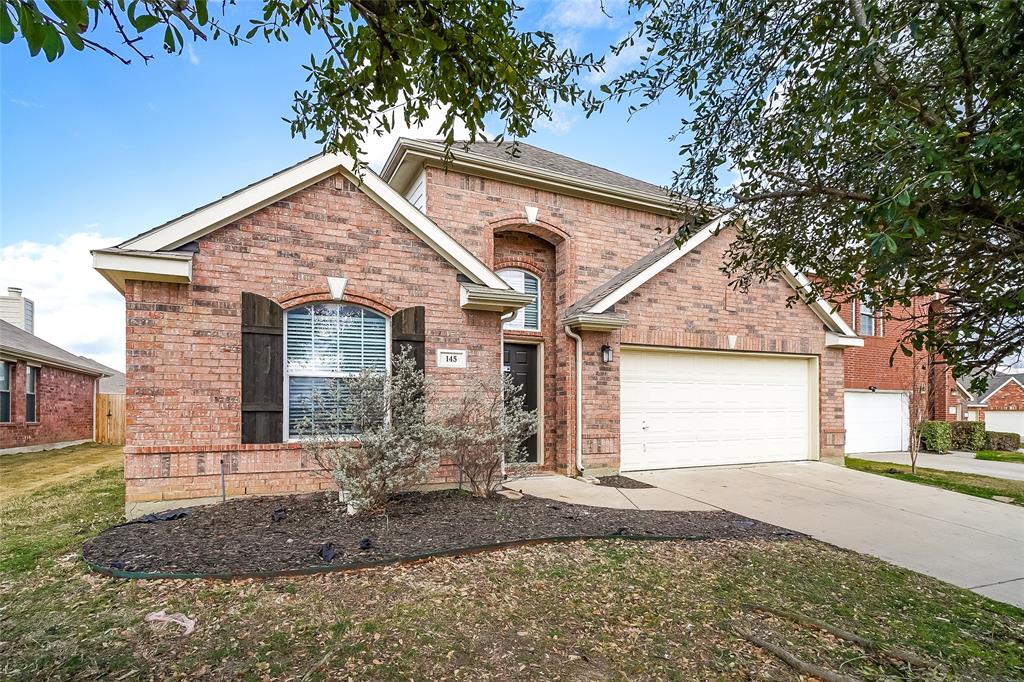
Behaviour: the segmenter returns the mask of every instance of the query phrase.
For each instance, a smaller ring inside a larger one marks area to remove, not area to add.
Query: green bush
[[[1014,452],[1020,448],[1021,444],[1021,438],[1019,434],[1010,432],[1004,432],[986,431],[986,449],[990,450]]]
[[[984,449],[986,445],[986,432],[983,422],[967,421],[958,421],[956,422],[951,422],[951,446],[953,450],[970,451],[976,451]]]
[[[952,443],[952,430],[949,422],[943,421],[923,421],[918,426],[918,434],[923,449],[936,452],[945,453],[950,450]]]

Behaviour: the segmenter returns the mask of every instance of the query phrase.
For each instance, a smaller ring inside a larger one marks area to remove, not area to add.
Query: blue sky
[[[319,48],[313,40],[293,34],[291,43],[230,46],[225,42],[193,44],[182,56],[162,54],[157,33],[146,37],[156,58],[147,66],[138,61],[127,67],[102,54],[69,52],[54,64],[30,56],[19,40],[0,49],[0,287],[21,286],[37,302],[38,336],[123,369],[123,299],[89,267],[89,249],[111,244],[163,222],[319,151],[314,142],[294,139],[282,117],[290,114],[293,91],[303,87],[305,73],[300,66]],[[621,106],[589,120],[579,111],[559,107],[555,121],[541,123],[531,143],[656,183],[668,183],[678,163],[677,147],[668,141],[685,112],[675,103],[661,105],[629,122]],[[521,20],[523,27],[552,30],[563,44],[585,51],[601,52],[630,28],[631,21],[617,2],[603,3],[612,18],[601,13],[599,0],[574,0],[563,2],[530,2]],[[370,162],[382,160],[393,140],[374,140],[367,149]],[[612,66],[614,70],[629,64],[628,56]],[[430,137],[437,131],[428,129],[413,134]],[[245,3],[236,12],[252,11]]]

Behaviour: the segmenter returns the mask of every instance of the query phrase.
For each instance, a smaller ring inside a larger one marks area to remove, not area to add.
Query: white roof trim
[[[590,313],[604,313],[616,303],[662,272],[705,241],[732,216],[725,212],[692,236],[678,248],[670,251],[632,278],[604,297],[586,312]],[[807,293],[811,287],[809,280],[802,274],[787,265],[783,268],[782,275],[789,285],[797,291],[813,311],[832,332],[845,337],[858,338],[853,330],[824,299],[807,300]]]
[[[192,274],[192,254],[171,252],[145,252],[127,251],[120,253],[118,249],[93,250],[93,267],[121,292],[124,293],[126,280],[158,281],[180,283],[190,283]]]
[[[611,184],[585,180],[576,176],[540,168],[528,167],[523,164],[476,153],[459,148],[457,141],[452,148],[453,159],[444,163],[444,143],[417,139],[402,138],[396,143],[382,169],[382,176],[390,183],[395,181],[399,189],[406,189],[409,183],[400,181],[400,176],[404,175],[403,166],[408,163],[422,164],[428,160],[443,167],[489,174],[497,179],[518,184],[536,185],[557,193],[580,194],[608,203],[623,204],[671,215],[678,213],[680,205],[696,207],[696,203],[681,197],[675,198],[657,193],[624,188]]]
[[[969,402],[973,402],[975,398],[971,392],[957,379],[955,382],[959,388],[968,398]]]
[[[832,348],[863,347],[864,343],[863,338],[840,335],[830,331],[825,331],[825,348]]]
[[[632,278],[621,285],[592,306],[586,312],[596,314],[604,313],[613,305],[659,274],[709,238],[730,215],[724,214],[709,223],[678,248],[673,249]]]
[[[987,398],[983,401],[976,404],[979,406],[986,407],[989,400],[1011,382],[1015,382],[1024,389],[1024,384],[1014,376],[1011,376],[995,389],[989,392]]]
[[[801,296],[825,324],[835,333],[848,337],[858,337],[849,324],[845,322],[832,306],[822,298],[809,300],[808,292],[813,288],[807,277],[787,264],[783,269],[783,277]]]
[[[121,244],[119,248],[153,252],[172,250],[201,237],[332,175],[342,173],[395,218],[435,250],[458,270],[476,283],[503,290],[510,288],[495,273],[368,168],[359,175],[354,172],[352,159],[340,154],[323,154],[308,160]]]

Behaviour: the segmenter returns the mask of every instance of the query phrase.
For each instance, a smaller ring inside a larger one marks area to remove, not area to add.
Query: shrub
[[[460,473],[460,484],[464,481],[475,496],[488,497],[507,475],[516,475],[525,464],[526,452],[523,442],[537,431],[537,414],[525,409],[525,395],[521,387],[515,385],[510,375],[504,375],[470,386],[461,397],[442,407],[440,432],[444,445],[444,456],[454,464]]]
[[[1021,444],[1021,438],[1019,434],[1010,432],[1003,432],[985,431],[986,441],[985,449],[992,450],[1014,452],[1020,448]]]
[[[441,443],[436,428],[427,422],[425,409],[429,391],[424,376],[409,353],[395,357],[391,374],[379,371],[365,371],[355,378],[333,381],[326,390],[315,392],[310,399],[310,416],[303,419],[298,428],[302,447],[320,466],[329,471],[355,514],[383,510],[394,493],[426,482],[440,462]]]
[[[961,421],[951,422],[951,446],[953,450],[976,451],[984,449],[986,444],[986,433],[983,422]]]
[[[952,430],[949,422],[943,421],[922,421],[918,426],[918,434],[923,448],[930,451],[945,453],[950,450],[952,438],[951,436]]]

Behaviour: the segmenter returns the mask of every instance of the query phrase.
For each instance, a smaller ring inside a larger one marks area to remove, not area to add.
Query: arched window
[[[539,279],[531,273],[517,269],[505,269],[497,272],[500,277],[515,290],[522,293],[531,294],[535,297],[533,302],[517,311],[515,317],[504,323],[504,328],[511,330],[540,330],[540,288]]]
[[[387,318],[373,310],[353,305],[313,304],[286,311],[285,327],[286,428],[288,436],[297,437],[300,423],[307,417],[313,417],[312,398],[317,394],[327,414],[344,406],[335,402],[344,399],[344,391],[339,391],[349,379],[368,369],[387,372],[389,363]],[[344,433],[350,430],[342,426],[336,429]]]

